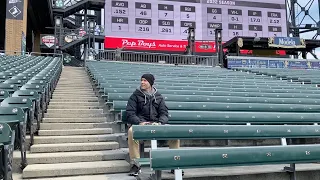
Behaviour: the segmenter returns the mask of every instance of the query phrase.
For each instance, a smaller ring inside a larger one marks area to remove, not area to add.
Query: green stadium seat
[[[18,86],[17,86],[13,84],[0,83],[0,90],[4,90],[9,92],[9,94],[13,94],[17,89],[18,91]]]
[[[253,147],[239,147],[233,148],[229,147],[223,148],[213,148],[191,149],[179,149],[171,150],[161,149],[151,150],[150,154],[151,164],[151,170],[187,169],[194,168],[222,167],[220,166],[242,166],[274,164],[301,163],[311,163],[320,161],[320,145],[307,145],[301,146],[295,145],[297,146],[275,146]]]
[[[2,102],[2,101],[10,96],[9,92],[4,90],[0,90],[0,102]]]
[[[20,108],[10,107],[0,107],[0,123],[7,123],[15,133],[16,134],[15,139],[15,141],[20,149],[21,155],[21,168],[25,168],[27,164],[26,157],[25,141],[26,137],[26,120],[24,111]]]
[[[35,117],[35,108],[36,108],[33,103],[32,100],[26,97],[11,97],[7,98],[3,101],[2,101],[0,105],[3,107],[9,107],[20,108],[24,110],[26,120],[25,120],[27,127],[26,127],[29,131],[30,129],[30,134],[31,146],[33,143],[34,139],[34,135],[37,129],[37,125],[38,123],[36,118]]]
[[[133,132],[133,136],[135,140],[163,140],[186,139],[250,139],[263,139],[288,138],[316,138],[320,136],[320,126],[310,125],[252,125],[248,126],[244,125],[182,125],[159,125],[161,126],[149,125],[140,126],[138,125],[133,125],[132,128]]]
[[[22,87],[26,82],[26,81],[18,79],[9,79],[7,80],[3,83],[8,84],[12,84],[18,86],[18,88]]]
[[[37,128],[37,131],[40,127],[40,123],[42,118],[42,113],[43,109],[41,109],[41,94],[38,94],[38,92],[34,90],[17,90],[19,91],[15,91],[12,95],[12,97],[22,97],[30,99],[33,103],[33,107],[35,107],[35,114],[34,114],[37,124],[36,130]]]
[[[45,103],[45,108],[47,108],[48,102],[49,104],[50,94],[49,96],[50,92],[50,88],[49,85],[46,81],[42,80],[30,80],[26,83],[29,84],[34,85],[38,85],[44,87],[44,101],[46,104]]]
[[[11,129],[9,125],[5,123],[0,122],[0,178],[4,180],[12,180],[13,168],[12,159],[13,161],[13,150],[14,146],[15,134]]]
[[[0,83],[1,83],[8,79],[9,78],[5,75],[2,75],[1,71],[0,73]]]
[[[12,77],[11,79],[18,80],[26,81],[29,80],[29,77],[24,75],[20,73],[17,75]]]

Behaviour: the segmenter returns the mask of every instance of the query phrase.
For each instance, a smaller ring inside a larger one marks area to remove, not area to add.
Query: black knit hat
[[[142,74],[141,80],[143,78],[147,80],[150,84],[152,86],[153,86],[155,79],[153,75],[151,74],[144,74],[143,76]]]

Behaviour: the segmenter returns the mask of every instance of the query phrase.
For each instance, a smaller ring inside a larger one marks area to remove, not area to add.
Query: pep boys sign
[[[143,48],[147,48],[151,49],[152,48],[156,48],[156,43],[155,41],[151,42],[146,42],[143,40],[139,40],[141,39],[136,40],[122,39],[122,47],[130,47]]]

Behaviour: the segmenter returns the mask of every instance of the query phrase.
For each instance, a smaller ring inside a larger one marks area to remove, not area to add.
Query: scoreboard
[[[215,41],[215,28],[222,28],[223,41],[227,41],[236,36],[270,37],[277,36],[287,36],[286,11],[285,0],[189,0],[152,0],[148,1],[136,0],[106,0],[105,11],[105,32],[106,37],[115,38],[151,39],[155,41],[160,40],[175,40],[179,41],[187,39],[188,31],[189,26],[195,28],[196,34],[196,40]]]

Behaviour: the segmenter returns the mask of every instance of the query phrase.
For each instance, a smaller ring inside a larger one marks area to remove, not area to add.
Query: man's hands
[[[161,125],[161,123],[151,122],[142,122],[138,125]]]
[[[142,122],[138,125],[145,125],[152,124],[150,122]]]

